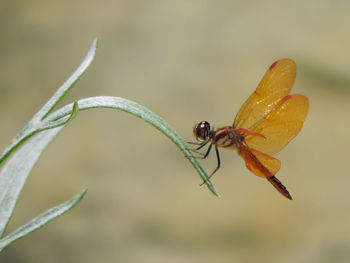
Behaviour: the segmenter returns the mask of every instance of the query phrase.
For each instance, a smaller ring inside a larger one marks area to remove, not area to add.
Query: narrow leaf
[[[76,101],[73,104],[71,112],[72,113],[68,116],[66,116],[57,120],[53,121],[46,121],[46,119],[45,119],[39,123],[41,124],[36,127],[36,132],[39,132],[43,130],[50,129],[65,125],[66,124],[75,118],[79,111],[78,105]]]
[[[89,66],[93,60],[96,51],[97,45],[97,39],[95,39],[92,44],[86,56],[80,65],[76,70],[64,83],[47,102],[36,114],[34,118],[44,119],[51,111],[57,104],[74,85],[80,78]]]
[[[94,108],[110,108],[124,111],[132,114],[144,120],[153,126],[160,131],[165,135],[183,152],[185,156],[190,162],[197,171],[202,179],[213,194],[219,196],[214,187],[208,178],[207,174],[203,168],[189,150],[188,150],[186,142],[179,136],[175,130],[170,127],[163,119],[152,112],[143,106],[135,102],[128,100],[124,98],[116,97],[100,96],[102,97],[94,97],[82,99],[78,101],[78,106],[80,111],[89,109]],[[66,116],[71,114],[72,104],[69,104],[51,114],[47,117],[46,121],[56,121],[62,118],[66,118]]]
[[[59,216],[73,208],[83,197],[87,191],[87,189],[84,189],[69,200],[65,202],[46,211],[19,228],[2,239],[0,241],[0,252],[10,244],[15,241],[38,229]]]
[[[48,132],[42,132],[35,135],[30,139],[20,148],[15,153],[5,164],[0,172],[0,237],[2,235],[13,211],[17,200],[29,173],[45,148],[61,129],[53,129],[61,126],[62,127],[75,117],[78,112],[78,107],[75,101],[72,106],[71,114],[62,120],[47,124],[43,120],[42,127],[37,127],[37,132],[49,129],[52,129]]]
[[[9,219],[10,219],[18,197],[29,173],[45,148],[56,135],[60,132],[63,127],[56,128],[44,131],[35,135],[26,142],[22,147],[18,149],[4,165],[0,172],[0,236],[2,236]]]
[[[0,155],[0,167],[5,159],[16,149],[29,138],[34,134],[42,130],[42,128],[40,128],[41,122],[52,110],[55,106],[74,85],[79,79],[86,70],[91,63],[94,57],[97,46],[97,39],[95,39],[92,44],[84,60],[76,70],[60,88],[56,92],[47,102],[33,117],[22,130],[10,143]]]

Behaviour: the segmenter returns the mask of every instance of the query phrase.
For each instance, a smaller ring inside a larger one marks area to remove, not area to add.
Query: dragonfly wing
[[[303,123],[308,111],[308,99],[302,95],[288,95],[281,100],[270,113],[250,128],[251,131],[264,135],[265,138],[257,136],[247,135],[245,139],[247,146],[254,148],[271,155],[281,150],[291,140],[296,136],[302,127]]]
[[[296,71],[296,66],[294,61],[288,58],[279,60],[272,64],[265,74],[263,78],[254,92],[241,107],[234,121],[234,127],[240,128],[250,129],[250,127],[270,113],[282,98],[288,95],[294,82]]]
[[[239,149],[238,151],[239,155],[243,158],[246,164],[246,166],[251,172],[260,177],[266,178],[270,177],[274,175],[279,171],[280,167],[280,161],[277,159],[269,155],[249,147],[242,144]]]
[[[273,157],[259,151],[251,148],[242,144],[239,149],[239,154],[242,156],[246,163],[247,168],[253,173],[258,176],[265,178],[284,196],[289,199],[292,199],[291,195],[283,184],[274,176],[280,168],[280,161]]]

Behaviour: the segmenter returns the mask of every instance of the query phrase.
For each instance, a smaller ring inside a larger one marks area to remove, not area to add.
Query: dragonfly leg
[[[214,170],[209,176],[207,179],[208,180],[203,181],[200,185],[202,185],[206,182],[209,181],[212,176],[217,172],[220,167],[221,163],[220,158],[219,151],[217,146],[215,146],[216,153],[217,159],[217,166]],[[211,150],[209,149],[210,150],[206,153],[209,154],[208,152]],[[204,158],[207,156],[206,154]],[[212,146],[212,145],[213,144],[209,145]]]
[[[188,142],[189,144],[193,144],[198,145],[200,146],[194,149],[188,148],[187,148],[188,150],[193,152],[199,155],[200,156],[195,156],[195,158],[200,159],[205,159],[208,155],[210,151],[211,145],[209,147],[206,153],[205,154],[198,151],[202,148],[210,141],[208,139],[207,141],[200,143],[192,142]],[[191,156],[184,156],[187,157],[193,157]]]
[[[205,159],[209,154],[211,150],[212,146],[212,145],[211,143],[207,150],[205,154],[201,152],[197,151],[200,149],[205,146],[208,142],[206,142],[204,143],[199,147],[196,149],[187,149],[189,150],[199,155],[200,156],[195,156],[195,158],[200,159]],[[189,157],[191,156],[186,156]]]

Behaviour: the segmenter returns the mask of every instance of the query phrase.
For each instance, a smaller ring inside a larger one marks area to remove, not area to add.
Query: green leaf
[[[20,227],[2,239],[0,241],[0,251],[1,251],[13,242],[17,240],[38,229],[54,219],[68,211],[74,207],[84,196],[88,189],[84,189],[69,200],[44,212],[24,225]]]
[[[78,114],[79,110],[77,102],[75,101],[72,106],[72,109],[70,115],[63,118],[58,119],[54,121],[48,121],[45,119],[42,121],[40,123],[36,128],[36,132],[42,131],[48,129],[56,128],[57,127],[62,126],[68,123],[75,118],[76,115]]]
[[[47,102],[36,114],[33,119],[38,119],[43,120],[52,110],[59,102],[70,90],[74,85],[80,78],[90,65],[94,58],[96,52],[97,46],[97,39],[94,39],[94,40],[86,56],[83,61],[73,74],[67,79],[64,83],[56,92]]]
[[[69,121],[75,117],[78,112],[78,107],[76,102],[71,105],[70,114],[59,120],[55,121],[47,122],[45,117],[72,87],[92,62],[96,49],[97,41],[94,40],[89,51],[81,64],[77,69],[49,100],[34,116],[23,129],[11,142],[0,156],[0,164],[2,168],[0,172],[0,237],[1,237],[12,214],[17,200],[28,175],[40,156],[42,152],[51,141],[62,129]]]
[[[15,206],[18,197],[29,173],[39,158],[42,152],[55,136],[61,131],[62,127],[56,128],[44,131],[35,135],[31,138],[14,153],[1,169],[0,176],[0,235],[1,237],[11,216]]]
[[[188,149],[186,142],[178,135],[176,131],[167,124],[162,118],[158,116],[148,109],[141,105],[135,102],[123,98],[117,97],[101,96],[99,97],[94,97],[82,99],[78,101],[78,107],[80,111],[89,109],[94,108],[110,108],[124,111],[132,114],[144,120],[153,126],[160,131],[165,135],[183,152],[185,156],[190,162],[197,171],[200,176],[212,193],[219,196],[214,187],[208,178],[207,174],[203,168],[192,154]],[[45,121],[56,121],[67,116],[71,114],[72,108],[72,103],[50,114]]]
[[[42,122],[45,118],[74,85],[79,79],[86,70],[91,63],[95,55],[96,50],[97,46],[97,39],[95,39],[92,44],[86,56],[83,61],[73,74],[67,80],[55,93],[47,102],[33,117],[27,124],[23,129],[11,142],[5,149],[0,156],[0,166],[8,156],[23,143],[34,134],[42,130],[51,127],[44,127]],[[65,125],[64,121],[59,125]]]
[[[97,41],[95,40],[83,62],[73,74],[57,91],[41,109],[36,113],[32,119],[23,129],[11,142],[0,156],[0,166],[3,165],[0,174],[0,237],[2,236],[14,209],[17,200],[28,175],[40,156],[42,152],[56,135],[62,130],[65,125],[75,117],[80,110],[85,110],[93,108],[110,108],[124,111],[132,114],[144,120],[149,123],[171,139],[184,154],[197,171],[207,186],[214,194],[218,196],[205,171],[188,149],[184,140],[161,118],[146,108],[135,102],[123,98],[111,97],[97,97],[82,99],[53,112],[52,111],[57,104],[74,85],[85,71],[92,61],[95,54]],[[36,218],[32,220],[9,235],[0,240],[0,251],[17,239],[22,237],[35,230],[72,208],[82,198],[86,191],[84,190],[67,202],[59,206],[50,209]]]

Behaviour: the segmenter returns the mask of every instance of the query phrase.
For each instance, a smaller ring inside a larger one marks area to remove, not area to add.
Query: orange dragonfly
[[[208,178],[208,181],[220,167],[220,159],[218,147],[235,150],[244,160],[247,168],[256,175],[267,179],[282,195],[291,200],[292,198],[285,186],[274,176],[280,170],[280,161],[271,156],[285,147],[298,133],[302,127],[303,123],[308,111],[308,100],[306,96],[295,94],[289,94],[295,79],[296,71],[296,66],[293,60],[286,58],[274,62],[269,68],[255,91],[242,106],[235,118],[233,125],[220,128],[216,130],[206,121],[199,122],[192,130],[197,141],[190,144],[200,145],[195,149],[190,150],[200,155],[196,157],[205,159],[208,156],[213,145],[215,146],[217,161],[217,166]],[[209,143],[210,143],[206,153],[197,152],[202,148]]]

